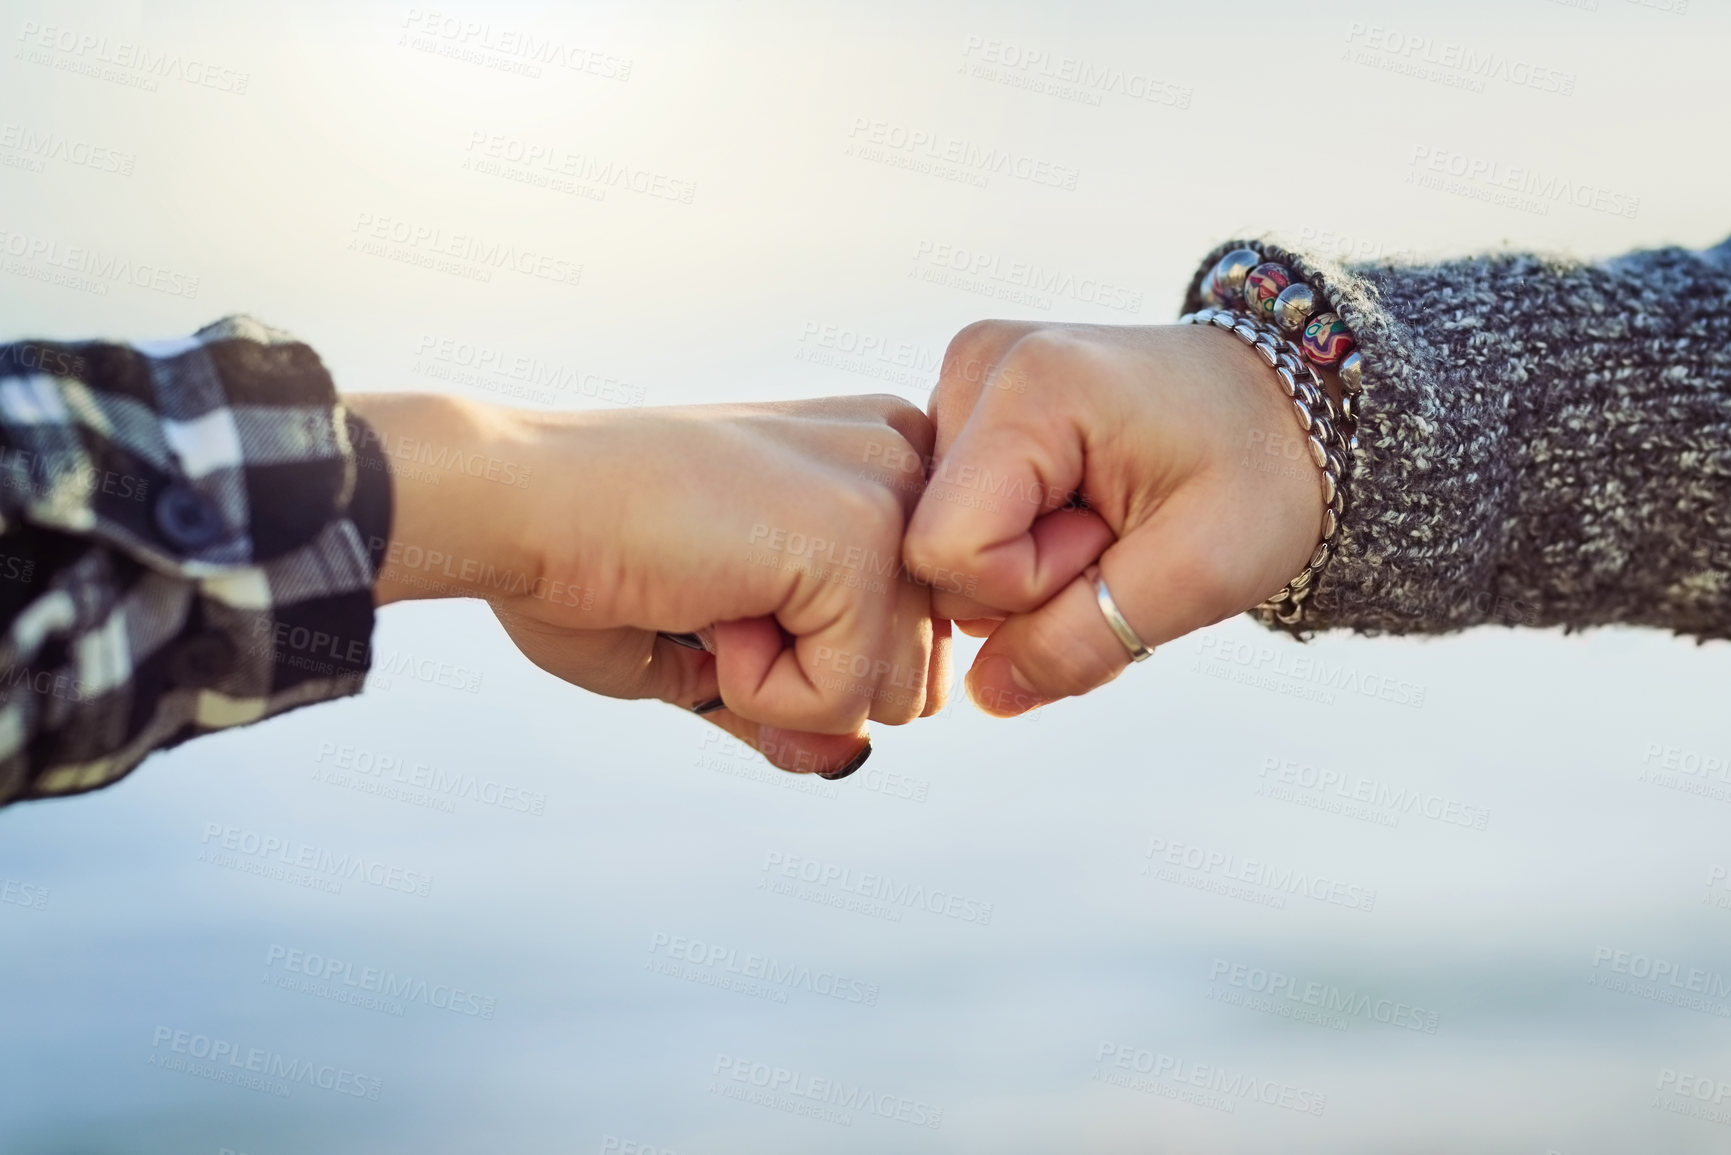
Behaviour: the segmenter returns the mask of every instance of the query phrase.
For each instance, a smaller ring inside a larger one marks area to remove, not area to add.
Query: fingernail
[[[832,781],[836,781],[846,778],[863,766],[872,753],[872,748],[869,741],[866,746],[859,751],[854,758],[836,771],[820,773],[820,777]]]
[[[718,697],[695,704],[692,708],[693,712],[698,715],[706,715],[723,708],[724,704],[723,700]]]
[[[992,656],[976,662],[968,674],[965,683],[969,697],[980,709],[992,716],[1003,718],[1016,717],[1050,701],[1035,689],[1006,657]],[[1006,668],[1004,674],[995,676],[998,667]],[[1006,676],[1011,685],[1003,685]]]
[[[669,641],[688,649],[700,651],[706,650],[702,640],[694,633],[679,633],[659,632],[659,636]]]
[[[1009,676],[1018,689],[1027,695],[1038,698],[1040,694],[1031,683],[1021,672],[1013,661],[1007,663]]]

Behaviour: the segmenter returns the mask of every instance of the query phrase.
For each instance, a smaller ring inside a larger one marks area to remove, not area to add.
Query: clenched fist
[[[617,698],[659,698],[698,711],[784,768],[835,775],[856,768],[869,748],[867,721],[900,724],[941,708],[947,684],[948,622],[933,622],[929,587],[908,577],[901,563],[903,528],[925,480],[885,464],[930,454],[933,434],[926,416],[895,397],[869,396],[789,403],[542,414],[421,395],[363,395],[348,401],[388,437],[462,446],[519,466],[526,483],[509,487],[460,476],[434,489],[404,474],[393,477],[397,514],[377,601],[446,594],[485,597],[528,659],[565,680]],[[432,587],[415,568],[388,560],[435,555],[463,560]],[[691,648],[666,635],[701,635],[706,648]]]
[[[1128,650],[1107,624],[1085,572],[1095,561],[1123,616],[1150,647],[1251,608],[1277,591],[1301,569],[1316,545],[1324,498],[1317,469],[1269,447],[1289,444],[1299,428],[1290,404],[1265,363],[1238,339],[1211,326],[1120,327],[981,321],[952,340],[928,411],[937,429],[929,482],[911,520],[903,550],[911,572],[944,570],[969,575],[968,593],[934,591],[934,611],[971,633],[989,635],[966,679],[970,694],[987,711],[1008,717],[1055,699],[1084,693],[1114,678],[1129,662]]]

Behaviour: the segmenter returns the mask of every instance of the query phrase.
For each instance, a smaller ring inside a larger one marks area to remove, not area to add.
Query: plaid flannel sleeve
[[[0,802],[79,793],[111,784],[155,750],[302,706],[359,692],[370,664],[378,544],[389,538],[390,478],[366,426],[342,407],[329,375],[311,348],[245,317],[230,317],[178,341],[135,343],[24,341],[0,348]]]

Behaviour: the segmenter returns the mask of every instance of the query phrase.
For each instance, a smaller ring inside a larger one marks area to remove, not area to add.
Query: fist
[[[1084,693],[1114,678],[1129,662],[1129,653],[1105,621],[1085,571],[1096,562],[1126,622],[1151,647],[1253,607],[1276,592],[1302,568],[1316,544],[1325,500],[1318,469],[1276,450],[1298,434],[1297,418],[1269,368],[1236,337],[1210,326],[1121,327],[982,321],[966,328],[951,341],[928,411],[936,432],[929,482],[910,520],[903,548],[909,571],[965,574],[961,593],[935,588],[933,612],[987,637],[966,680],[970,695],[986,711],[1008,717],[1055,699]]]

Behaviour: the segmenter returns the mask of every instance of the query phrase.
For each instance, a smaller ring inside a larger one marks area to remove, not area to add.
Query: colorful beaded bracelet
[[[1244,310],[1260,321],[1275,323],[1285,334],[1302,334],[1294,339],[1305,359],[1323,368],[1336,370],[1343,387],[1342,413],[1350,435],[1355,432],[1361,398],[1364,358],[1356,349],[1356,341],[1341,318],[1332,311],[1315,313],[1325,298],[1279,263],[1265,260],[1256,249],[1242,248],[1225,253],[1203,280],[1199,291],[1205,305],[1216,309]]]
[[[1221,309],[1207,308],[1179,318],[1184,324],[1211,324],[1229,331],[1251,346],[1276,373],[1305,435],[1310,457],[1322,473],[1324,504],[1319,542],[1303,569],[1276,594],[1255,607],[1262,621],[1295,627],[1302,621],[1304,605],[1334,550],[1345,507],[1344,481],[1349,465],[1349,435],[1345,422],[1316,373],[1295,344],[1276,325],[1247,314]]]

